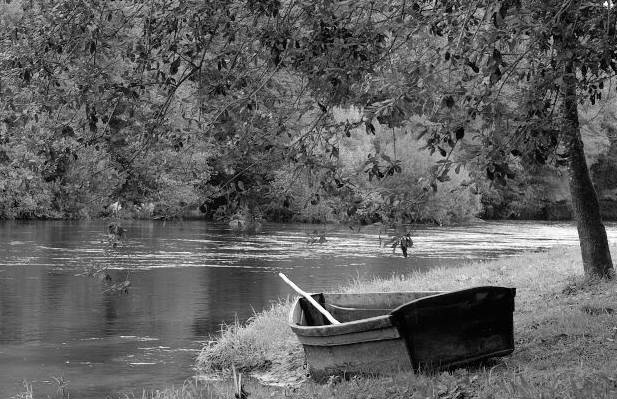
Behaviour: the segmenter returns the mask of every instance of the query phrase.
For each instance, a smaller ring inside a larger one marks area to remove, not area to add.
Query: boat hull
[[[290,314],[290,326],[303,346],[310,375],[316,380],[323,380],[332,375],[345,375],[362,374],[377,375],[406,370],[438,369],[451,367],[488,357],[508,355],[513,349],[512,318],[515,290],[501,287],[477,287],[472,289],[450,292],[408,292],[353,294],[314,294],[313,298],[328,310],[342,324],[332,325],[303,298],[297,299]]]
[[[331,376],[338,375],[345,377],[355,375],[380,375],[411,370],[412,366],[403,340],[397,339],[363,342],[339,346],[304,345],[305,354],[310,376],[317,381],[324,381]]]

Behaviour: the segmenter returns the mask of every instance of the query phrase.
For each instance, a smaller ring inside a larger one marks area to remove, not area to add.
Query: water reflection
[[[127,222],[128,240],[123,248],[110,252],[104,246],[106,223],[50,222],[26,223],[0,223],[0,392],[14,394],[18,392],[23,378],[32,381],[36,392],[43,397],[56,392],[50,377],[62,376],[69,381],[72,397],[99,398],[118,390],[146,387],[157,388],[182,381],[192,374],[193,357],[203,341],[220,329],[220,323],[245,319],[277,298],[291,295],[290,291],[275,275],[282,270],[307,291],[329,290],[352,279],[406,273],[438,265],[457,265],[467,260],[515,254],[523,250],[541,249],[558,244],[577,244],[576,228],[568,224],[512,223],[485,223],[472,226],[445,228],[417,228],[412,232],[415,244],[407,260],[378,244],[385,234],[375,227],[353,232],[346,228],[327,227],[327,242],[322,245],[307,245],[307,239],[314,226],[266,226],[263,234],[249,237],[234,236],[223,226],[197,222],[171,223]],[[90,266],[109,267],[113,281],[132,280],[129,295],[105,295],[105,282],[79,275]],[[616,239],[616,229],[610,226],[609,238]]]

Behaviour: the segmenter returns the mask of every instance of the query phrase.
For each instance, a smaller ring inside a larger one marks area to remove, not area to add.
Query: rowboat
[[[328,293],[309,294],[315,301],[329,312],[341,324],[332,324],[307,299],[300,297],[294,302],[289,317],[289,324],[303,346],[310,375],[317,381],[323,380],[332,375],[345,375],[364,374],[377,375],[406,370],[435,370],[451,368],[488,358],[508,355],[514,350],[513,319],[515,288],[484,286],[449,292],[434,291],[418,292]]]

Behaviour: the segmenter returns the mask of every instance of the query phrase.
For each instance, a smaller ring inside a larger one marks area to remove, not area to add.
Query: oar
[[[279,273],[279,277],[285,281],[290,287],[307,300],[323,315],[333,324],[340,324],[340,322],[335,319],[331,314],[316,301],[307,293],[301,289],[284,275],[283,273]]]

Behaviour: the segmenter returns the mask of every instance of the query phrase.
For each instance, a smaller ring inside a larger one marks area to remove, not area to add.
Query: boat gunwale
[[[391,310],[390,315],[398,311],[403,308],[423,300],[428,300],[442,295],[459,294],[471,291],[479,291],[483,289],[495,289],[512,290],[516,291],[516,288],[500,286],[482,285],[484,286],[476,286],[457,290],[449,291],[442,291],[433,295],[431,295],[419,298],[416,299],[403,304]]]
[[[321,295],[363,296],[389,294],[397,295],[402,294],[422,294],[432,293],[432,295],[428,295],[417,298],[404,303],[390,310],[388,314],[345,322],[338,324],[334,324],[315,326],[305,326],[297,324],[294,319],[294,315],[300,304],[301,297],[297,297],[293,304],[288,317],[288,323],[294,333],[300,336],[329,336],[355,333],[375,329],[398,328],[392,324],[391,315],[396,311],[419,301],[427,300],[438,296],[476,290],[484,288],[493,288],[514,289],[509,287],[485,285],[450,291],[389,291],[357,293],[311,293],[308,295]]]
[[[391,312],[398,308],[409,304],[418,300],[450,292],[451,291],[383,291],[379,292],[351,293],[327,292],[329,293],[309,293],[309,295],[322,295],[360,296],[364,296],[390,294],[394,295],[407,294],[430,294],[409,301],[389,310],[388,314],[344,322],[338,324],[334,324],[315,326],[304,326],[296,323],[294,317],[297,308],[300,307],[300,301],[303,297],[297,297],[292,306],[288,318],[288,323],[294,333],[300,336],[312,336],[312,337],[341,335],[360,332],[369,330],[395,328],[391,321]]]

